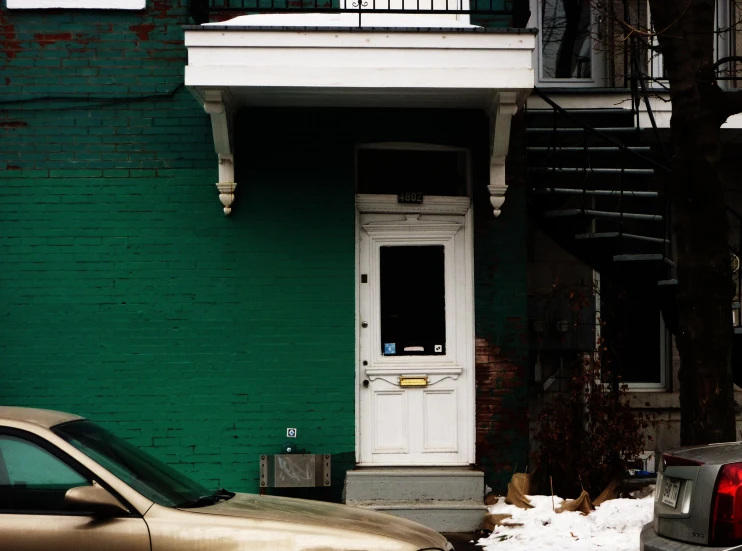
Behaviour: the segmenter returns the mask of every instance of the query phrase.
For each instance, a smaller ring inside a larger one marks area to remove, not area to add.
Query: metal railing
[[[617,215],[620,223],[619,236],[623,235],[624,218],[632,218],[631,213],[624,213],[621,207],[621,200],[624,196],[628,197],[637,192],[626,188],[625,178],[632,173],[632,169],[627,168],[630,158],[660,173],[666,174],[670,171],[669,167],[655,160],[628,146],[624,143],[587,124],[570,112],[564,109],[536,86],[533,92],[552,108],[553,116],[553,125],[550,148],[552,155],[552,170],[558,170],[555,153],[560,149],[555,140],[559,126],[558,115],[571,120],[577,128],[582,128],[582,148],[584,152],[583,167],[582,195],[583,211],[587,212],[591,207],[595,192],[590,186],[589,174],[599,173],[601,169],[592,168],[591,164],[589,141],[591,136],[609,146],[615,148],[620,155],[618,162],[618,192],[616,196],[619,200]],[[658,218],[663,220],[665,238],[669,240],[664,246],[663,256],[670,257],[669,235],[671,231],[669,225],[667,193],[663,193],[660,208],[660,212],[656,213]]]
[[[195,23],[200,24],[229,15],[234,16],[245,14],[274,13],[351,13],[374,14],[404,14],[461,15],[480,16],[501,20],[509,26],[516,13],[514,4],[521,0],[189,0],[190,13]]]

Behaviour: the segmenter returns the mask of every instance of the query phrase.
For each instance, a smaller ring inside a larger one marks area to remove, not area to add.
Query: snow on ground
[[[653,495],[638,499],[617,499],[606,501],[587,516],[574,512],[555,513],[552,509],[552,496],[527,496],[535,508],[531,509],[521,509],[513,505],[506,505],[502,496],[498,503],[489,507],[491,514],[511,514],[513,518],[503,521],[522,526],[496,526],[490,537],[479,540],[478,544],[488,551],[598,551],[603,549],[613,551],[639,551],[639,533],[645,524],[651,521],[653,513]],[[553,497],[557,510],[563,502],[562,498]]]

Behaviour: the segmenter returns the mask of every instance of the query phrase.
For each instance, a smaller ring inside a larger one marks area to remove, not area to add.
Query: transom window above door
[[[464,150],[439,146],[419,146],[400,144],[361,146],[357,149],[356,166],[357,192],[363,194],[392,194],[417,193],[423,196],[468,196],[468,153]]]

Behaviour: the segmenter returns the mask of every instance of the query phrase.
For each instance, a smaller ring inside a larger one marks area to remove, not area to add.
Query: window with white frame
[[[99,9],[122,10],[140,10],[146,8],[146,0],[6,0],[6,7],[9,9]]]
[[[605,339],[601,356],[607,369],[620,377],[621,382],[633,390],[666,390],[667,386],[669,359],[668,351],[669,337],[661,311],[659,295],[656,291],[656,280],[649,274],[630,278],[613,278],[608,275],[599,275],[597,281],[601,292],[598,298],[597,329],[598,336]]]

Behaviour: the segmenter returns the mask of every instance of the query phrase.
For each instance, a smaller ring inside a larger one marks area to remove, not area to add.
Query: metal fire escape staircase
[[[672,261],[667,199],[656,179],[657,172],[666,169],[655,157],[650,147],[641,144],[641,131],[636,123],[637,114],[634,108],[564,109],[540,90],[534,91],[550,107],[543,109],[528,109],[526,116],[529,214],[544,231],[569,252],[601,273],[641,273],[661,283],[672,280],[674,265]]]
[[[672,245],[671,211],[663,176],[671,172],[656,129],[651,145],[643,143],[636,106],[643,99],[636,94],[631,108],[564,109],[537,88],[534,92],[550,107],[542,109],[528,109],[526,116],[526,134],[528,177],[528,214],[542,230],[567,251],[602,274],[619,279],[631,279],[645,285],[655,285],[666,328],[673,334],[677,333],[676,279]],[[730,247],[736,293],[731,306],[734,329],[732,360],[735,383],[742,386],[742,235],[742,215],[728,206],[730,221],[740,244]],[[652,120],[651,110],[647,104],[648,117]]]

